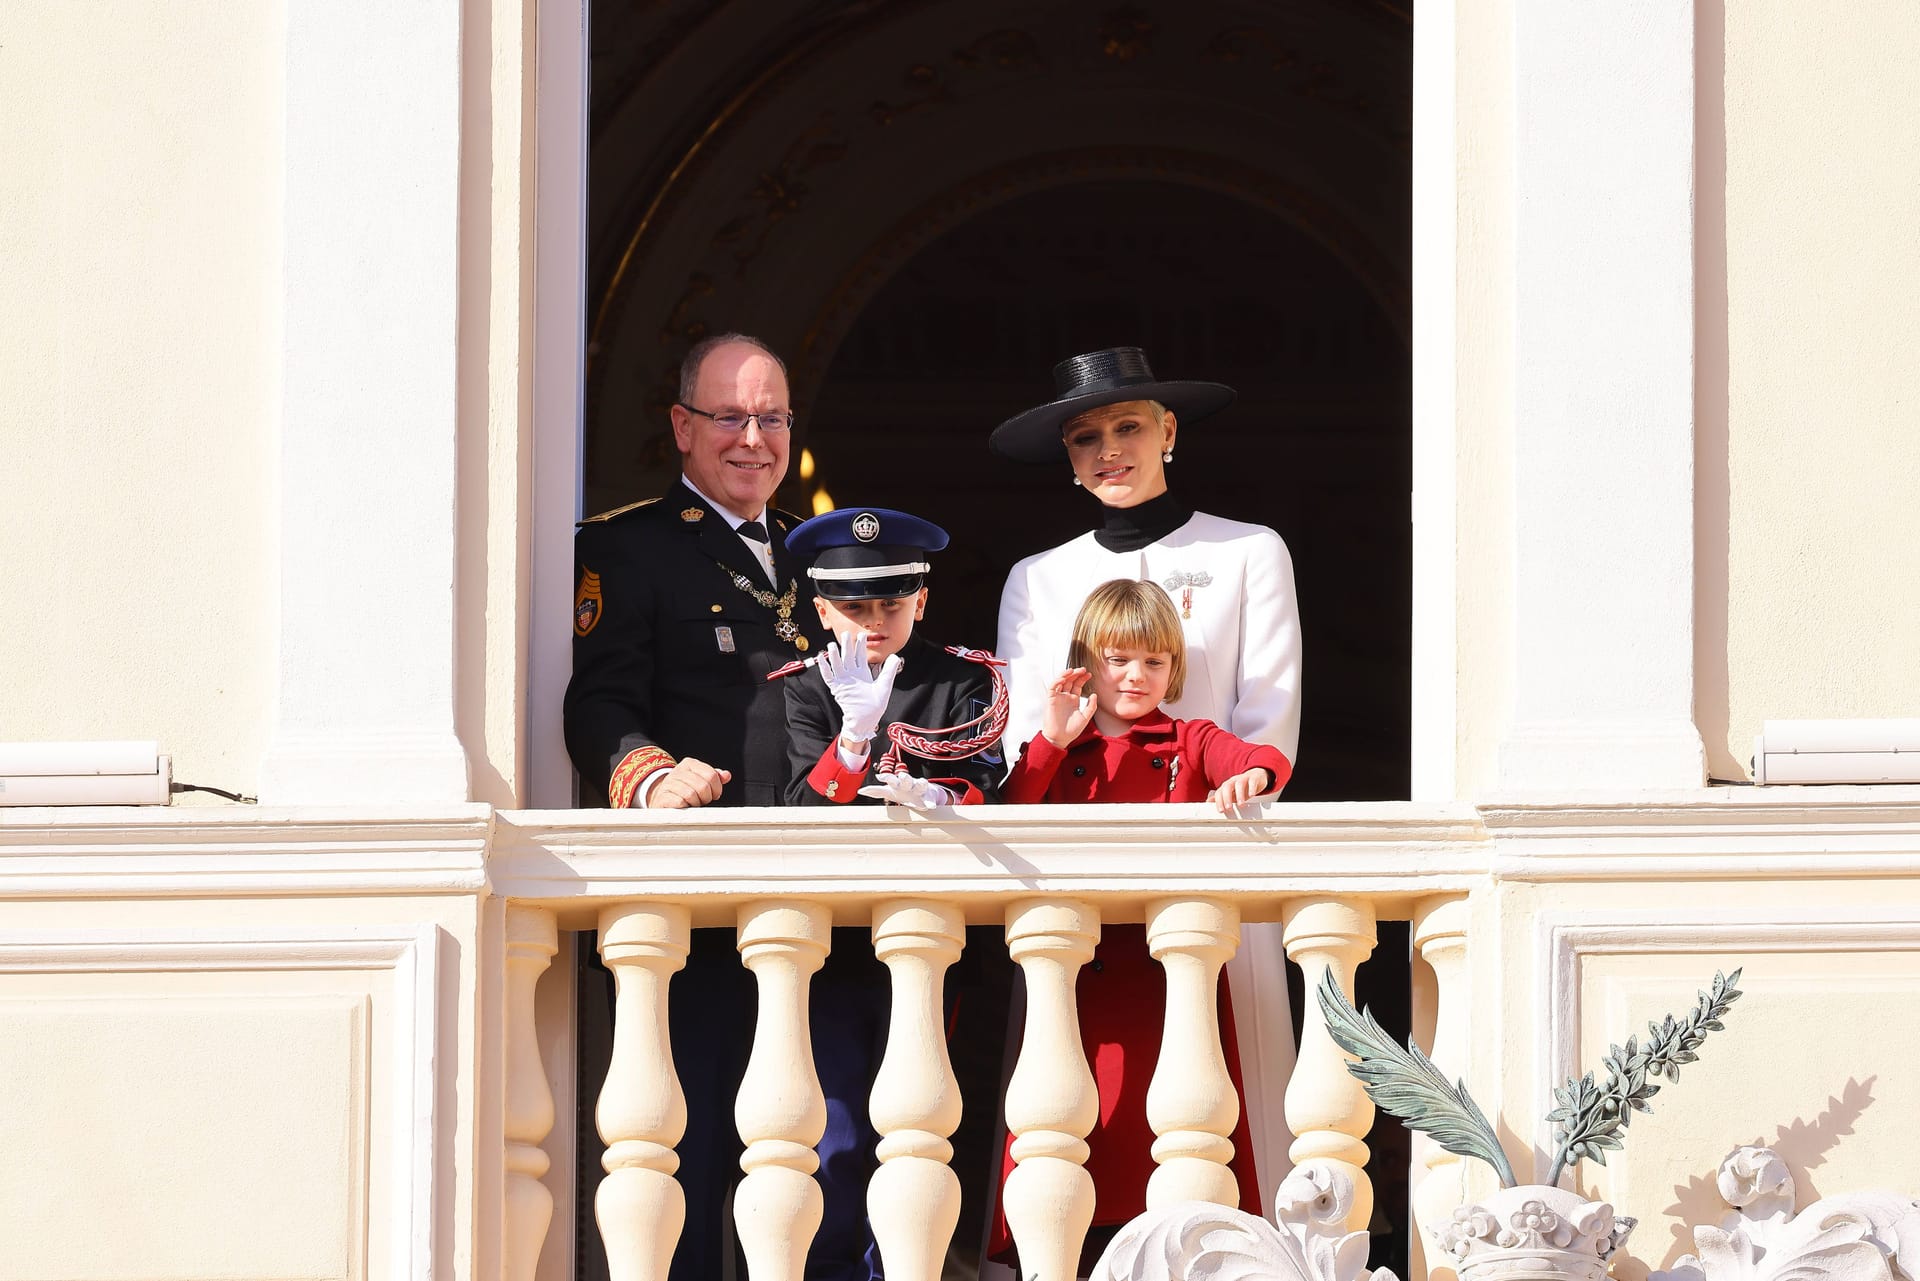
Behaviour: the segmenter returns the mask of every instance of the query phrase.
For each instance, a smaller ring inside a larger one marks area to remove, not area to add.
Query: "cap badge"
[[[851,525],[851,532],[860,543],[873,543],[880,535],[880,520],[873,512],[863,512],[853,518]]]
[[[683,510],[680,514],[681,519],[687,523],[698,523],[705,515],[704,508],[690,507]]]

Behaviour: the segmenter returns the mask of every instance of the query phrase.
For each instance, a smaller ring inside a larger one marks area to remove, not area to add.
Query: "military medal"
[[[777,598],[771,591],[756,588],[747,577],[731,569],[726,571],[736,587],[763,607],[774,610],[778,617],[773,627],[775,636],[802,651],[808,648],[808,642],[791,616],[797,601],[797,579],[791,579],[785,592]]]
[[[1164,580],[1163,585],[1170,594],[1177,590],[1181,592],[1181,617],[1190,620],[1194,588],[1209,586],[1213,580],[1210,574],[1204,571],[1176,571]]]

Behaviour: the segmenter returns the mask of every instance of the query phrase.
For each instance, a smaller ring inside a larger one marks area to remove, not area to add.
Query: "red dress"
[[[1081,970],[1076,989],[1082,1044],[1096,1079],[1100,1113],[1087,1139],[1091,1152],[1086,1164],[1096,1190],[1095,1226],[1121,1224],[1143,1212],[1146,1183],[1155,1166],[1150,1151],[1154,1136],[1145,1114],[1145,1098],[1160,1048],[1165,1006],[1164,971],[1150,956],[1143,925],[1106,926],[1092,962]],[[1110,739],[1091,725],[1064,751],[1038,735],[1026,746],[1001,791],[1007,803],[1200,802],[1223,781],[1256,766],[1270,770],[1276,789],[1290,777],[1290,763],[1275,747],[1244,742],[1207,720],[1177,721],[1158,710],[1135,722],[1125,734]],[[1231,1140],[1236,1154],[1233,1163],[1242,1209],[1261,1213],[1230,1004],[1223,975],[1217,1004],[1226,1062],[1242,1106]],[[990,1251],[999,1255],[1011,1240],[1001,1214]],[[1014,1164],[1009,1153],[1003,1161],[1003,1180]]]

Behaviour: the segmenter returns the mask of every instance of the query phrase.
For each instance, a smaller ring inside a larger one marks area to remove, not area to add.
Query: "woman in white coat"
[[[1272,745],[1295,764],[1300,720],[1301,639],[1290,555],[1274,530],[1194,511],[1168,490],[1167,474],[1180,428],[1228,406],[1236,393],[1219,383],[1156,379],[1140,348],[1123,347],[1076,356],[1055,366],[1055,399],[1005,421],[992,434],[989,445],[1002,458],[1038,464],[1070,463],[1073,481],[1100,503],[1090,532],[1018,562],[1010,573],[1000,604],[997,653],[1009,662],[1010,720],[1004,737],[1010,761],[1039,728],[1047,687],[1066,665],[1073,620],[1087,595],[1102,582],[1123,577],[1152,581],[1167,590],[1181,618],[1189,668],[1184,695],[1165,709],[1176,719],[1208,719],[1247,741]],[[1266,1214],[1290,1165],[1282,1099],[1295,1057],[1279,925],[1248,925],[1227,972],[1263,1205],[1243,1208]]]

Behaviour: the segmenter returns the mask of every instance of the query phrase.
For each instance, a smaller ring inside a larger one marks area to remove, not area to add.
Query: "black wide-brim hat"
[[[1155,379],[1142,348],[1120,347],[1073,356],[1054,367],[1055,399],[1006,420],[991,433],[989,444],[994,453],[1009,460],[1030,463],[1065,462],[1067,455],[1061,432],[1065,423],[1085,411],[1135,400],[1156,400],[1173,411],[1182,422],[1194,421],[1227,407],[1236,397],[1235,389],[1215,382]]]

